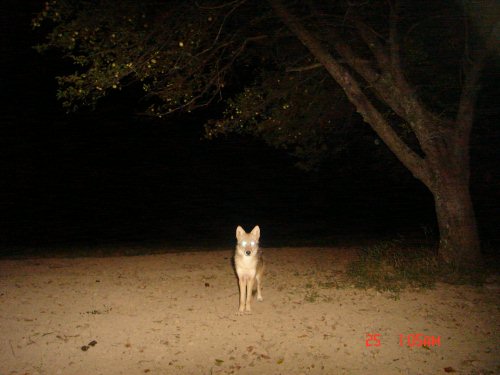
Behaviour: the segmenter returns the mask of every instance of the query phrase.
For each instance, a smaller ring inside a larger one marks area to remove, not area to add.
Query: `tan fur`
[[[235,269],[238,276],[240,296],[239,309],[239,314],[246,313],[251,313],[251,301],[254,284],[256,281],[257,291],[257,301],[263,301],[261,287],[264,268],[264,263],[261,250],[259,248],[260,229],[257,225],[250,233],[246,233],[241,226],[237,226],[236,233],[237,243],[234,258]]]

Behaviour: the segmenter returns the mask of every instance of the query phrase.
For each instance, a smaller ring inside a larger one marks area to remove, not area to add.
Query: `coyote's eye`
[[[247,244],[247,242],[246,241],[242,241],[242,246],[246,246]]]
[[[253,242],[252,240],[250,244],[252,245],[250,246],[252,246],[256,245],[255,244],[254,240]]]

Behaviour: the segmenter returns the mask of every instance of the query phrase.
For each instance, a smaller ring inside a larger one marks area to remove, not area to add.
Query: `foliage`
[[[360,122],[341,90],[328,76],[324,69],[294,70],[289,68],[313,63],[307,52],[295,39],[282,34],[281,25],[269,17],[270,9],[264,5],[243,1],[237,1],[224,4],[207,1],[200,4],[192,1],[178,2],[91,0],[55,0],[46,3],[45,8],[33,21],[33,26],[49,25],[46,42],[36,47],[41,52],[52,48],[61,51],[74,68],[72,72],[57,77],[59,88],[57,95],[65,108],[72,112],[83,106],[93,106],[106,95],[129,86],[139,88],[144,95],[142,113],[160,117],[178,110],[190,111],[220,100],[226,101],[223,116],[207,122],[206,135],[210,138],[231,132],[242,132],[259,136],[272,146],[285,149],[298,157],[300,166],[309,169],[318,165],[330,154],[344,150],[351,137],[347,136],[353,123]],[[327,11],[343,12],[345,8],[339,7]],[[247,48],[250,43],[258,43],[258,48]]]
[[[346,114],[350,114],[350,107],[346,101],[340,89],[329,81],[329,85],[324,83],[324,72],[307,76],[283,74],[278,71],[263,72],[253,84],[247,86],[233,98],[227,99],[227,105],[222,118],[209,121],[206,126],[206,134],[209,139],[230,132],[248,133],[262,138],[269,144],[276,148],[283,148],[295,155],[302,161],[298,165],[308,170],[318,165],[328,154],[329,149],[335,147],[337,152],[342,150],[345,144],[335,144],[334,140],[346,132],[346,128],[349,124],[345,119]]]
[[[299,158],[301,167],[314,168],[333,153],[343,151],[357,134],[352,124],[362,123],[360,116],[356,116],[343,91],[316,62],[296,37],[288,33],[266,2],[239,0],[224,2],[208,0],[200,2],[190,1],[51,0],[33,21],[35,27],[46,25],[49,29],[46,42],[36,47],[41,51],[56,49],[61,51],[73,67],[71,72],[57,77],[59,88],[57,96],[68,110],[73,111],[83,106],[94,106],[103,96],[130,86],[142,92],[141,113],[160,117],[181,110],[189,111],[220,101],[225,109],[206,124],[206,136],[211,138],[232,132],[240,132],[259,136],[272,146],[286,149]],[[459,65],[465,40],[459,31],[461,26],[460,9],[445,2],[428,1],[425,7],[401,0],[399,26],[404,46],[401,56],[406,75],[411,78],[420,96],[440,113],[455,112],[460,83],[460,70],[449,67]],[[332,52],[340,37],[356,51],[365,64],[370,64],[370,51],[355,32],[349,16],[355,14],[366,21],[383,40],[389,40],[389,2],[326,2],[288,3],[291,10]],[[380,100],[382,112],[398,134],[417,152],[419,147],[411,128]],[[387,148],[381,146],[383,159],[387,160]],[[443,17],[442,10],[445,5],[450,17]],[[371,83],[361,81],[367,92]],[[374,134],[371,140],[383,144]],[[441,38],[434,38],[438,30]],[[445,22],[447,27],[439,28]]]
[[[48,34],[46,43],[36,46],[39,51],[55,48],[63,52],[76,69],[73,73],[57,77],[59,85],[58,97],[68,110],[76,110],[82,105],[93,105],[105,95],[134,83],[139,84],[150,104],[147,113],[159,116],[181,109],[188,110],[209,103],[224,86],[227,72],[240,52],[232,45],[242,38],[236,29],[230,35],[221,26],[225,24],[227,14],[220,9],[197,6],[193,1],[181,2],[167,1],[163,2],[126,0],[122,1],[105,0],[97,1],[54,0],[45,4],[45,9],[32,21],[35,28],[51,21],[52,29]]]
[[[208,137],[235,131],[257,134],[274,146],[283,147],[314,164],[330,149],[328,141],[335,135],[334,127],[346,119],[340,108],[353,107],[345,105],[335,106],[341,92],[371,128],[402,164],[433,193],[440,232],[440,257],[450,263],[461,262],[477,265],[481,262],[479,238],[469,192],[457,193],[469,186],[470,166],[469,144],[481,73],[498,40],[498,19],[484,16],[484,8],[478,19],[488,27],[464,27],[468,7],[479,9],[467,1],[463,7],[443,1],[426,0],[418,3],[406,0],[362,2],[350,1],[328,2],[314,1],[302,2],[235,0],[222,3],[210,0],[199,2],[111,0],[53,0],[34,21],[35,27],[47,20],[53,22],[46,44],[39,46],[39,51],[54,47],[64,52],[78,70],[58,78],[60,88],[58,95],[68,109],[73,110],[82,104],[93,105],[108,92],[130,85],[140,85],[149,108],[146,113],[161,116],[180,110],[190,111],[218,100],[227,105],[224,115],[206,125]],[[493,11],[499,8],[492,0],[485,0]],[[452,69],[442,61],[449,61],[458,69]],[[428,24],[427,20],[434,20],[435,30]],[[451,16],[443,19],[443,9]],[[460,65],[462,55],[468,59]],[[472,38],[473,33],[484,38]]]

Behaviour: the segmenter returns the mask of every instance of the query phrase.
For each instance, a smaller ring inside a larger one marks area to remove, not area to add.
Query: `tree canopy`
[[[221,101],[225,103],[225,110],[207,123],[206,134],[209,138],[232,131],[251,133],[262,137],[271,145],[287,149],[300,158],[303,166],[310,167],[317,164],[330,152],[344,148],[349,125],[360,121],[341,89],[294,35],[286,29],[266,2],[238,1],[208,1],[198,2],[110,0],[94,1],[55,0],[46,3],[44,10],[33,20],[34,26],[50,24],[47,41],[37,47],[41,51],[51,48],[59,49],[75,67],[73,72],[57,77],[59,88],[57,96],[68,110],[73,111],[83,106],[94,106],[104,96],[131,86],[138,87],[143,93],[141,113],[161,117],[176,111],[189,111]],[[391,24],[397,21],[404,47],[401,57],[405,72],[413,81],[420,96],[442,114],[452,114],[457,108],[462,74],[460,67],[466,45],[466,35],[460,32],[463,27],[463,9],[451,2],[429,1],[419,4],[401,1],[396,12],[396,3],[343,1],[334,3],[316,2],[295,3],[290,7],[325,44],[337,44],[339,39],[356,49],[360,64],[371,65],[370,51],[356,33],[354,23],[362,19],[370,29],[388,41],[391,37]],[[384,116],[392,121],[399,134],[416,147],[411,131],[405,122],[398,119],[391,108],[383,108]]]

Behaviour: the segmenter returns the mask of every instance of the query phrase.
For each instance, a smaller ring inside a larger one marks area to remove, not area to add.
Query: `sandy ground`
[[[500,374],[500,293],[494,289],[438,284],[435,290],[403,292],[397,301],[377,292],[335,287],[336,280],[342,278],[347,260],[353,255],[352,249],[284,248],[265,250],[267,269],[262,302],[253,301],[253,315],[237,316],[238,286],[231,265],[232,250],[153,255],[132,257],[8,260],[0,260],[0,374],[75,374],[80,375],[119,374],[443,374],[451,372],[462,374]],[[416,333],[440,338],[440,345],[408,346],[407,336]],[[404,335],[403,347],[400,342],[400,334]]]

